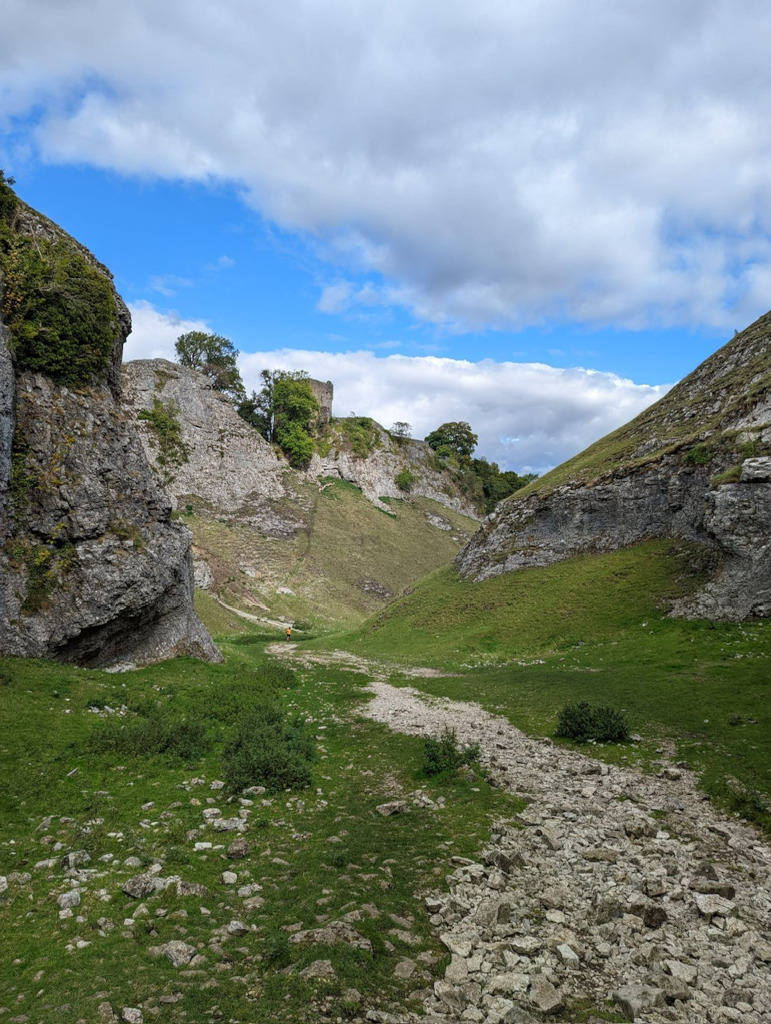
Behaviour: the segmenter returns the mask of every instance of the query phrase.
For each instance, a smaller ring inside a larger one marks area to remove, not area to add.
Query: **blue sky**
[[[385,424],[406,419],[419,437],[446,419],[467,419],[480,436],[480,453],[520,471],[543,471],[635,414],[771,305],[771,76],[765,51],[771,16],[757,0],[733,7],[720,0],[618,4],[609,0],[482,3],[327,0],[289,0],[281,5],[138,0],[121,8],[105,0],[8,0],[0,46],[0,166],[16,177],[18,193],[85,243],[110,268],[135,320],[125,357],[171,356],[176,335],[195,326],[225,334],[239,348],[246,385],[256,386],[262,366],[302,368],[336,384],[335,413],[369,413]]]

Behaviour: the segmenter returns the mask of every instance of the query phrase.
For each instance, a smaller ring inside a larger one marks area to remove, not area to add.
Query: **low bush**
[[[480,752],[479,744],[475,744],[464,747],[459,747],[455,730],[451,730],[446,728],[438,739],[428,737],[424,740],[423,763],[423,769],[426,775],[433,776],[446,771],[451,771],[478,759]]]
[[[594,706],[584,701],[565,705],[558,715],[558,724],[555,736],[574,740],[579,743],[591,741],[602,742],[623,742],[629,740],[630,730],[625,717],[622,712],[608,706]]]
[[[163,755],[187,761],[198,759],[211,748],[211,739],[206,723],[198,719],[177,718],[158,709],[154,709],[145,715],[126,720],[111,719],[98,725],[91,736],[91,748],[98,753],[113,752],[137,756],[148,755]]]
[[[380,434],[376,422],[369,417],[352,415],[351,417],[346,418],[341,421],[341,428],[348,440],[354,453],[360,457],[365,458],[381,445]]]
[[[299,717],[289,719],[281,708],[275,704],[265,703],[256,706],[241,718],[223,752],[223,774],[229,789],[236,792],[255,785],[264,786],[268,792],[307,788],[311,783],[313,762],[316,758],[315,740],[308,730],[305,721]]]
[[[404,468],[394,477],[396,486],[402,491],[406,493],[410,493],[417,479],[416,475],[407,468]]]

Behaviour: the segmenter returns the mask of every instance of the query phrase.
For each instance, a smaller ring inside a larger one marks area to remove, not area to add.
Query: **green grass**
[[[581,643],[615,640],[621,630],[636,629],[644,619],[662,617],[663,603],[690,591],[701,576],[695,560],[698,554],[682,544],[656,541],[604,555],[582,555],[548,567],[503,574],[479,583],[463,580],[451,565],[443,568],[422,580],[399,600],[391,604],[343,641],[358,653],[405,659],[445,668],[472,667],[543,655]]]
[[[194,533],[194,539],[214,571],[216,589],[226,603],[253,614],[305,623],[314,631],[353,627],[424,575],[449,562],[478,524],[427,499],[388,501],[392,516],[373,506],[354,485],[340,480],[327,480],[321,490],[316,484],[304,485],[301,496],[302,517],[298,519],[298,503],[291,506],[299,528],[292,537],[263,537],[252,526],[220,521],[197,513],[186,518]],[[453,527],[449,530],[439,529],[428,521],[428,514],[437,515]],[[216,614],[211,623],[216,632],[223,616],[209,605],[202,616],[209,625],[208,610]]]
[[[162,1006],[162,1020],[261,1019],[294,1022],[351,1015],[343,994],[355,986],[367,1006],[403,1005],[410,992],[440,977],[445,952],[427,919],[418,893],[442,885],[452,855],[475,856],[488,837],[492,819],[513,814],[522,804],[484,783],[453,774],[429,778],[422,772],[422,740],[395,734],[357,714],[365,679],[359,674],[327,669],[295,679],[281,666],[271,670],[259,644],[219,640],[228,656],[224,667],[181,659],[122,676],[40,662],[7,659],[0,663],[0,764],[5,782],[0,797],[0,874],[30,873],[27,884],[12,882],[0,901],[0,1007],[65,1024],[95,1019],[97,1004],[107,998],[118,1012],[125,1006],[158,1007],[161,996],[182,993],[180,1002]],[[235,721],[251,704],[267,697],[308,720],[317,737],[318,757],[310,789],[256,798],[247,835],[253,851],[245,860],[226,860],[223,848],[195,852],[190,830],[199,827],[207,804],[233,816],[239,806],[208,784],[223,777],[221,751]],[[104,709],[124,706],[131,715],[148,716],[158,707],[167,715],[205,721],[214,746],[200,758],[94,750],[93,732],[120,719]],[[122,865],[129,854],[209,890],[204,896],[177,896],[172,888],[146,899],[148,914],[125,926],[139,904],[122,893],[121,884],[140,869]],[[345,946],[290,945],[290,926],[315,927],[371,904],[377,911],[354,925],[372,942],[372,952],[354,951]],[[96,872],[85,884],[76,916],[60,921],[55,896],[71,888],[60,869],[34,868],[38,861],[85,848]],[[207,961],[200,976],[150,956],[149,948],[177,938],[199,946]],[[418,809],[388,819],[375,812],[377,805],[420,788],[447,801],[444,810]],[[239,884],[260,883],[264,906],[249,911],[220,876],[227,868],[238,872]],[[208,944],[213,931],[236,918],[255,928],[217,949]],[[332,960],[337,976],[333,981],[304,982],[298,971],[320,957]],[[394,978],[395,964],[422,951],[432,958],[409,982]],[[68,949],[78,937],[90,945]],[[207,784],[190,786],[196,776]]]
[[[771,624],[718,624],[670,619],[665,614],[668,599],[688,592],[700,578],[686,547],[655,541],[607,555],[577,557],[550,567],[506,574],[479,584],[461,580],[452,569],[443,569],[422,581],[411,593],[334,645],[368,656],[388,659],[394,667],[422,664],[447,670],[447,677],[436,679],[409,678],[409,684],[441,696],[476,701],[533,735],[553,735],[563,705],[581,701],[618,708],[626,713],[632,730],[644,737],[641,744],[602,747],[603,758],[655,762],[662,744],[672,744],[676,756],[687,760],[702,773],[702,786],[721,803],[768,828],[771,824]]]
[[[665,455],[676,453],[685,465],[707,465],[716,460],[718,482],[730,482],[718,476],[730,465],[752,456],[768,455],[771,450],[757,427],[753,440],[747,441],[748,428],[726,430],[726,424],[738,422],[771,388],[771,313],[767,313],[737,335],[656,403],[635,418],[516,493],[514,500],[536,493],[546,493],[570,481],[584,482],[656,463]]]

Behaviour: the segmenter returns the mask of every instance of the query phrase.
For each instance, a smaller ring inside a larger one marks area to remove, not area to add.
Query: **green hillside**
[[[535,492],[546,492],[568,482],[586,482],[650,465],[669,455],[676,454],[685,461],[697,465],[713,465],[716,473],[724,472],[748,457],[771,454],[771,446],[763,438],[760,430],[742,422],[743,417],[771,390],[771,313],[767,313],[718,350],[660,400],[629,422],[518,492],[514,501]]]
[[[398,666],[434,666],[447,674],[437,678],[410,675],[409,684],[432,694],[473,701],[506,717],[529,734],[552,735],[559,709],[579,700],[622,709],[643,741],[633,747],[603,748],[603,757],[652,763],[663,749],[701,769],[703,787],[723,803],[764,824],[771,825],[771,630],[769,623],[719,624],[667,618],[670,600],[688,593],[703,577],[694,551],[685,545],[658,540],[609,554],[580,556],[552,566],[506,574],[477,584],[460,579],[452,567],[437,571],[346,638],[336,638],[336,646]]]
[[[319,487],[315,482],[301,485],[299,499],[292,507],[299,527],[291,537],[266,536],[247,523],[194,515],[184,518],[193,530],[194,543],[214,572],[214,591],[226,604],[259,617],[292,621],[302,629],[352,628],[421,577],[450,562],[477,527],[476,522],[428,499],[398,500],[386,498],[391,514],[377,508],[352,484],[339,480],[327,480]],[[212,600],[200,601],[202,618],[216,631],[222,627],[231,632],[237,627],[237,616],[222,620],[222,609],[212,608]]]

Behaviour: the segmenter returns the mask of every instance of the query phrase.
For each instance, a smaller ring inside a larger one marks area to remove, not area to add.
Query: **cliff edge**
[[[675,537],[694,543],[712,566],[708,582],[691,598],[671,610],[681,616],[733,621],[771,616],[771,312],[740,333],[640,416],[501,504],[457,557],[460,574],[476,581],[523,568],[547,565],[581,552],[608,552],[653,537]]]
[[[222,659],[194,611],[190,530],[171,519],[171,502],[149,467],[132,421],[125,416],[120,406],[120,368],[123,344],[130,329],[130,315],[114,288],[111,275],[83,246],[15,196],[4,179],[0,183],[0,567],[0,652],[6,655],[50,658],[95,667],[136,665],[184,654],[211,660]]]

